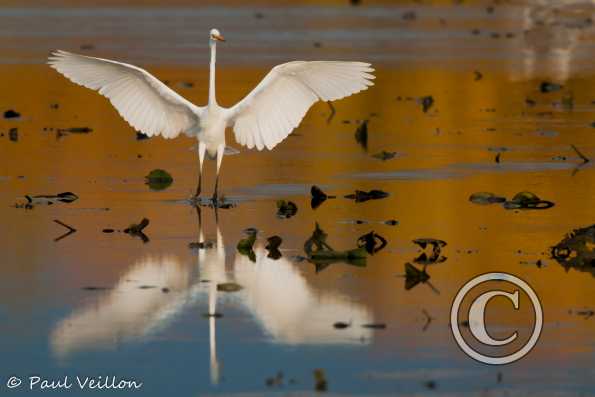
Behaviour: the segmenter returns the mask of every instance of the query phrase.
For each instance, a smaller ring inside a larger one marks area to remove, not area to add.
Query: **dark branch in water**
[[[64,223],[59,220],[55,219],[54,222],[66,228],[70,231],[72,232],[76,232],[77,230],[74,228]]]
[[[328,101],[325,103],[327,103],[329,107],[331,112],[327,119],[327,124],[331,124],[330,123],[334,117],[336,113],[336,110],[332,102]]]
[[[570,145],[577,154],[583,161],[585,163],[591,162],[590,161],[590,159],[580,152],[576,146],[572,144]]]
[[[55,219],[54,222],[68,229],[68,230],[69,231],[53,240],[55,241],[53,242],[57,242],[69,236],[77,231],[76,229],[64,223],[59,220]]]
[[[143,218],[139,224],[132,224],[127,228],[123,231],[123,232],[132,236],[141,238],[144,244],[145,243],[149,242],[149,238],[148,237],[143,231],[149,224],[150,222],[147,218]]]
[[[422,309],[422,312],[426,318],[426,321],[422,329],[422,332],[425,332],[428,328],[433,320],[433,316],[432,318],[429,313],[424,309]]]

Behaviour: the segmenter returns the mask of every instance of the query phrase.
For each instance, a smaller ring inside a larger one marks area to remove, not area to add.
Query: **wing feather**
[[[110,60],[80,55],[58,50],[52,53],[48,60],[49,65],[75,83],[97,91],[102,95],[108,98],[121,116],[134,128],[149,136],[161,135],[165,138],[175,138],[182,132],[187,133],[198,124],[204,112],[204,108],[195,105],[188,101],[143,69],[131,65]]]
[[[279,65],[273,68],[250,94],[232,108],[228,109],[228,125],[233,126],[234,134],[237,142],[250,148],[255,147],[259,150],[273,148],[288,136],[299,124],[311,106],[319,100],[331,101],[343,98],[366,89],[373,84],[374,74],[370,64],[361,62],[312,61],[314,62],[296,61]]]

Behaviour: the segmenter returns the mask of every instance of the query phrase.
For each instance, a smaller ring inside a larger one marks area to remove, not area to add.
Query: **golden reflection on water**
[[[561,365],[591,360],[594,323],[570,314],[569,310],[589,306],[595,296],[592,274],[567,271],[550,259],[547,251],[573,229],[593,224],[595,211],[590,203],[595,187],[591,166],[572,172],[580,160],[569,147],[573,144],[592,157],[593,76],[569,77],[562,92],[547,94],[538,93],[539,79],[522,80],[486,67],[481,80],[475,82],[473,71],[427,65],[422,68],[380,68],[374,89],[336,104],[337,116],[327,125],[328,107],[316,104],[299,129],[273,152],[246,151],[226,159],[222,168],[222,192],[242,200],[237,208],[221,212],[216,249],[192,253],[185,247],[195,238],[196,222],[191,208],[171,202],[191,195],[197,169],[195,142],[190,139],[136,141],[134,133],[102,97],[69,83],[43,66],[1,66],[4,89],[0,96],[4,108],[16,108],[24,117],[18,121],[2,121],[2,130],[19,127],[19,142],[0,139],[0,176],[1,196],[6,204],[0,211],[7,228],[0,232],[6,257],[4,276],[29,285],[40,285],[37,273],[47,273],[54,262],[65,276],[64,291],[74,291],[85,285],[107,285],[113,288],[79,306],[77,294],[66,292],[56,299],[80,307],[56,325],[49,339],[57,356],[143,338],[182,308],[195,289],[214,306],[215,282],[232,279],[246,287],[235,299],[253,315],[273,341],[288,344],[371,342],[371,352],[382,357],[388,349],[406,357],[433,349],[461,358],[447,329],[450,300],[460,286],[475,275],[490,271],[507,271],[525,278],[540,295],[547,321],[540,344],[533,351],[526,366],[543,360]],[[373,229],[388,239],[388,248],[368,260],[366,269],[335,265],[317,275],[311,265],[292,263],[287,257],[301,252],[303,242],[310,234],[317,220],[338,248],[352,248],[358,236]],[[402,266],[419,254],[411,239],[430,236],[448,241],[446,262],[427,268],[440,295],[421,285],[405,292]],[[489,191],[509,197],[522,190],[532,191],[557,205],[546,211],[507,211],[499,206],[476,206],[467,200],[472,192]],[[259,248],[256,264],[232,252],[245,227],[257,227],[264,236],[279,234],[284,238],[284,259],[272,262]],[[259,68],[226,68],[218,74],[220,104],[229,105],[243,96],[266,72]],[[306,192],[311,184],[323,185],[330,194],[344,195],[358,189],[381,188],[392,195],[387,199],[358,204],[342,199],[330,200],[312,212]],[[206,70],[162,67],[149,69],[164,81],[194,81],[194,88],[177,90],[190,100],[201,104],[206,98]],[[24,195],[62,192],[75,191],[82,199],[72,204],[23,211],[8,206]],[[149,245],[120,234],[103,235],[101,228],[123,228],[145,216],[151,220]],[[163,192],[150,192],[142,178],[153,168],[165,168],[175,176],[174,186]],[[284,221],[275,218],[275,198],[289,195],[299,206],[298,216]],[[380,321],[390,325],[386,331],[370,332],[355,326],[343,332],[332,329],[335,320],[358,323]],[[354,142],[355,120],[369,119],[370,140],[367,154]],[[55,132],[42,129],[90,125],[94,131],[87,135],[70,134],[57,139]],[[51,242],[62,230],[50,221],[57,218],[75,226],[79,232],[57,243]],[[569,91],[574,94],[575,109],[567,110],[553,104]],[[402,155],[384,163],[369,156],[381,150],[393,150]],[[415,99],[432,94],[436,104],[425,114]],[[343,222],[356,219],[375,221],[398,219],[399,226]],[[435,318],[427,332],[421,332],[424,308]],[[499,325],[512,325],[505,309],[494,312]],[[35,297],[16,292],[20,305],[34,304]],[[158,289],[138,289],[141,283],[170,287],[169,295]],[[501,148],[502,166],[494,165],[495,148]],[[289,183],[305,194],[283,193]],[[211,357],[215,382],[218,365],[217,355]],[[265,196],[254,200],[250,193],[257,187]],[[528,170],[517,170],[524,161],[536,164]],[[212,178],[212,164],[207,164],[207,184]],[[538,102],[534,108],[524,104],[527,97]],[[539,259],[546,264],[542,269],[530,264]],[[211,334],[214,339],[216,319],[211,319]],[[196,275],[212,281],[202,285]]]

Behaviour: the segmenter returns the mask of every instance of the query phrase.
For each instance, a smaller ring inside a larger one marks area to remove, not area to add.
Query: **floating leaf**
[[[536,194],[527,191],[523,191],[516,194],[511,201],[506,201],[503,205],[505,209],[545,209],[553,207],[555,203],[545,200],[541,200]]]
[[[253,248],[254,244],[256,240],[256,233],[251,233],[248,237],[239,241],[237,245],[237,249],[240,254],[247,256],[255,263],[256,257]]]
[[[149,186],[151,190],[158,191],[164,190],[170,186],[173,182],[173,178],[167,171],[160,169],[155,169],[150,172],[145,178],[146,182],[145,183]]]

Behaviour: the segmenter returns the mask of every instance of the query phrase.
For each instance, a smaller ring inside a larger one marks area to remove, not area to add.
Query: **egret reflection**
[[[177,257],[170,255],[157,256],[148,255],[131,266],[129,271],[124,274],[114,287],[101,296],[94,302],[74,312],[56,325],[50,336],[51,349],[58,358],[66,357],[76,352],[91,349],[109,349],[123,343],[139,340],[150,334],[166,327],[175,314],[188,302],[188,293],[193,283],[192,269],[182,264]],[[167,288],[170,292],[166,293],[162,288]]]
[[[218,318],[222,315],[216,306],[224,293],[226,305],[242,308],[249,312],[274,343],[293,345],[356,344],[368,344],[371,340],[374,331],[360,326],[375,320],[365,306],[336,291],[318,290],[310,285],[298,266],[285,257],[274,260],[260,244],[255,247],[256,262],[230,249],[226,251],[224,240],[220,227],[216,224],[216,243],[207,245],[199,216],[199,246],[207,248],[196,249],[196,264],[185,264],[175,255],[148,256],[133,264],[111,290],[107,291],[94,302],[78,310],[57,324],[51,335],[51,345],[56,357],[63,358],[80,351],[110,349],[120,344],[141,341],[147,336],[159,332],[166,333],[175,315],[183,310],[196,310],[198,319],[202,315],[208,318],[211,378],[213,384],[219,383],[220,365],[216,344],[226,342],[217,337]],[[227,293],[217,290],[217,284],[235,282],[243,287],[239,292]],[[332,324],[338,320],[348,321],[354,325],[346,329],[335,329]],[[207,304],[208,312],[197,310],[197,304]],[[168,293],[161,289],[168,288]]]

